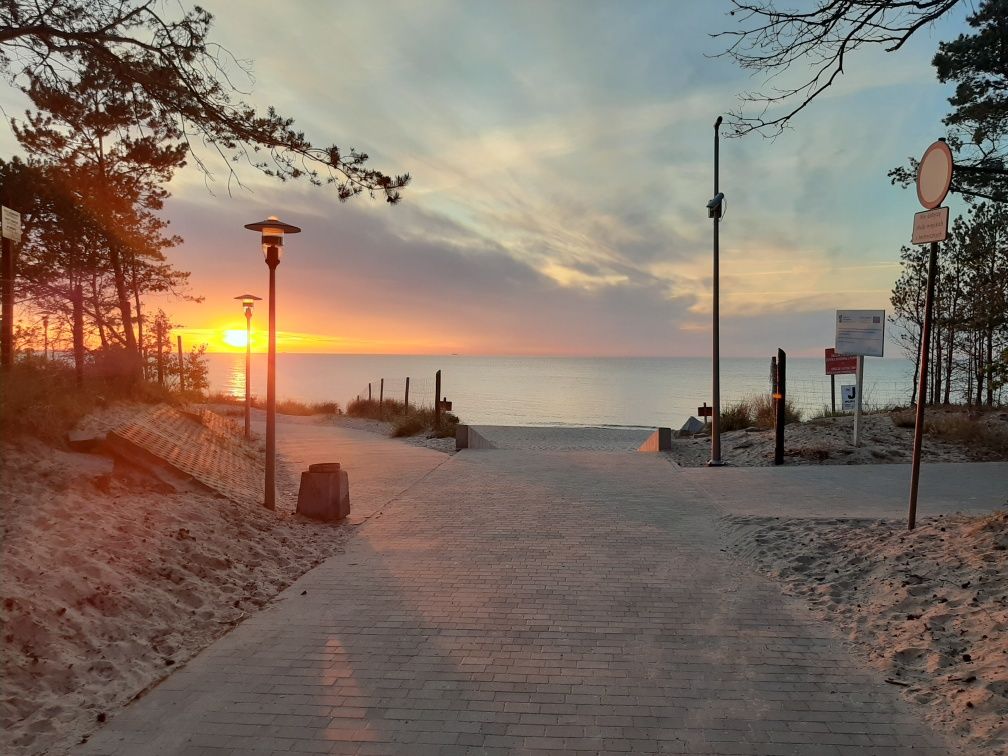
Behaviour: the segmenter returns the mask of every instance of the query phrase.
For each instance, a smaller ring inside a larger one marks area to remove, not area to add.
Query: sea
[[[452,402],[452,412],[469,424],[550,426],[681,427],[688,417],[698,415],[698,408],[712,403],[711,359],[696,357],[664,358],[626,358],[354,355],[278,353],[277,358],[277,398],[314,402],[336,401],[342,408],[355,397],[405,399],[407,377],[411,404],[433,406],[436,371],[441,372],[441,396]],[[912,386],[913,363],[904,359],[865,358],[863,401],[866,408],[908,404]],[[787,393],[806,418],[832,408],[830,376],[826,376],[822,357],[787,359]],[[753,395],[770,393],[770,359],[722,358],[720,370],[721,406]],[[211,390],[244,398],[245,354],[207,354]],[[266,355],[252,355],[250,388],[254,397],[266,397]],[[842,408],[841,386],[855,384],[854,375],[835,376],[836,409]]]

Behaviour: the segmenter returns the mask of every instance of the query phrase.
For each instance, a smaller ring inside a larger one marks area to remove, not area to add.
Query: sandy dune
[[[181,485],[177,491],[148,474],[99,456],[58,451],[33,440],[2,444],[0,468],[0,621],[2,625],[0,685],[0,753],[63,753],[97,727],[106,717],[260,607],[294,579],[340,548],[348,531],[347,527],[303,522],[292,514],[290,497],[281,500],[282,512],[238,505],[202,490]],[[138,408],[118,405],[88,420],[91,430],[106,429],[128,417]]]
[[[740,517],[726,517],[731,550],[783,584],[788,592],[806,599],[810,609],[845,632],[862,654],[911,700],[925,704],[931,722],[960,736],[966,746],[981,754],[1008,754],[1008,539],[1008,513],[1002,512],[981,517],[960,515],[928,519],[908,533],[904,522],[855,520],[812,520]]]
[[[897,427],[890,412],[862,416],[861,446],[853,446],[853,416],[845,416],[788,424],[785,430],[785,464],[870,464],[907,463],[911,461],[913,427]],[[991,429],[1001,440],[1001,449],[978,444],[938,439],[925,434],[921,458],[926,462],[962,462],[1008,460],[1008,412],[985,412],[972,421]],[[722,458],[729,464],[739,466],[765,466],[773,464],[775,437],[772,430],[734,431],[722,433]],[[672,457],[682,466],[701,466],[710,459],[710,434],[703,436],[673,439]],[[956,411],[928,408],[928,417],[933,419],[946,415],[962,415]]]

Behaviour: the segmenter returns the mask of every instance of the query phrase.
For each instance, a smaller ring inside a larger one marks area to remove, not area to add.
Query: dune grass
[[[77,388],[74,369],[61,361],[20,360],[8,370],[0,372],[0,434],[4,440],[10,440],[22,435],[32,436],[52,443],[61,444],[66,441],[66,434],[86,415],[98,407],[115,400],[129,400],[150,403],[166,402],[178,404],[180,396],[155,383],[139,380],[130,384],[86,375],[82,386]]]
[[[723,432],[744,429],[750,427],[764,429],[773,428],[775,421],[774,403],[771,396],[766,394],[754,394],[724,405],[719,416],[719,429]],[[801,422],[801,412],[789,397],[785,402],[785,423],[792,423]]]
[[[330,401],[324,402],[306,402],[290,399],[283,399],[277,401],[277,414],[299,416],[324,415],[338,415],[342,413],[338,403]],[[223,392],[214,392],[209,394],[205,401],[213,404],[244,405],[244,398]],[[251,403],[254,408],[265,409],[265,398],[253,396]]]
[[[346,415],[388,422],[392,424],[392,436],[397,437],[411,436],[426,432],[438,438],[453,437],[460,418],[449,412],[442,412],[440,425],[436,429],[434,408],[421,408],[392,399],[382,401],[362,399],[355,399],[347,404]]]

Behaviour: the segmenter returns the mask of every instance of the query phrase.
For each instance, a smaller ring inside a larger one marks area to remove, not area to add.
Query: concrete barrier
[[[672,433],[671,428],[665,427],[660,427],[653,433],[648,438],[639,448],[638,451],[643,452],[660,452],[671,451],[672,445]]]
[[[460,424],[456,426],[456,450],[469,449],[493,449],[497,447],[480,434],[469,426],[464,424]]]

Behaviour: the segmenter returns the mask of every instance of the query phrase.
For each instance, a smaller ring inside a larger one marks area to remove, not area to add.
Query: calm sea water
[[[336,401],[342,406],[357,396],[367,397],[369,381],[373,397],[377,399],[384,378],[384,396],[402,400],[405,392],[405,377],[410,376],[410,403],[432,404],[435,370],[442,370],[442,394],[453,402],[453,413],[472,424],[679,427],[703,402],[711,403],[711,370],[709,358],[583,358],[279,354],[277,360],[277,397],[310,401]],[[904,359],[865,359],[864,399],[868,406],[908,402],[914,365]],[[817,412],[830,404],[830,380],[824,373],[823,359],[788,359],[788,393],[806,413]],[[769,389],[769,359],[723,359],[721,366],[722,404]],[[210,388],[244,397],[244,355],[208,354]],[[265,396],[266,355],[253,355],[251,385],[254,396]],[[854,382],[854,376],[837,376],[838,407],[840,385]]]

